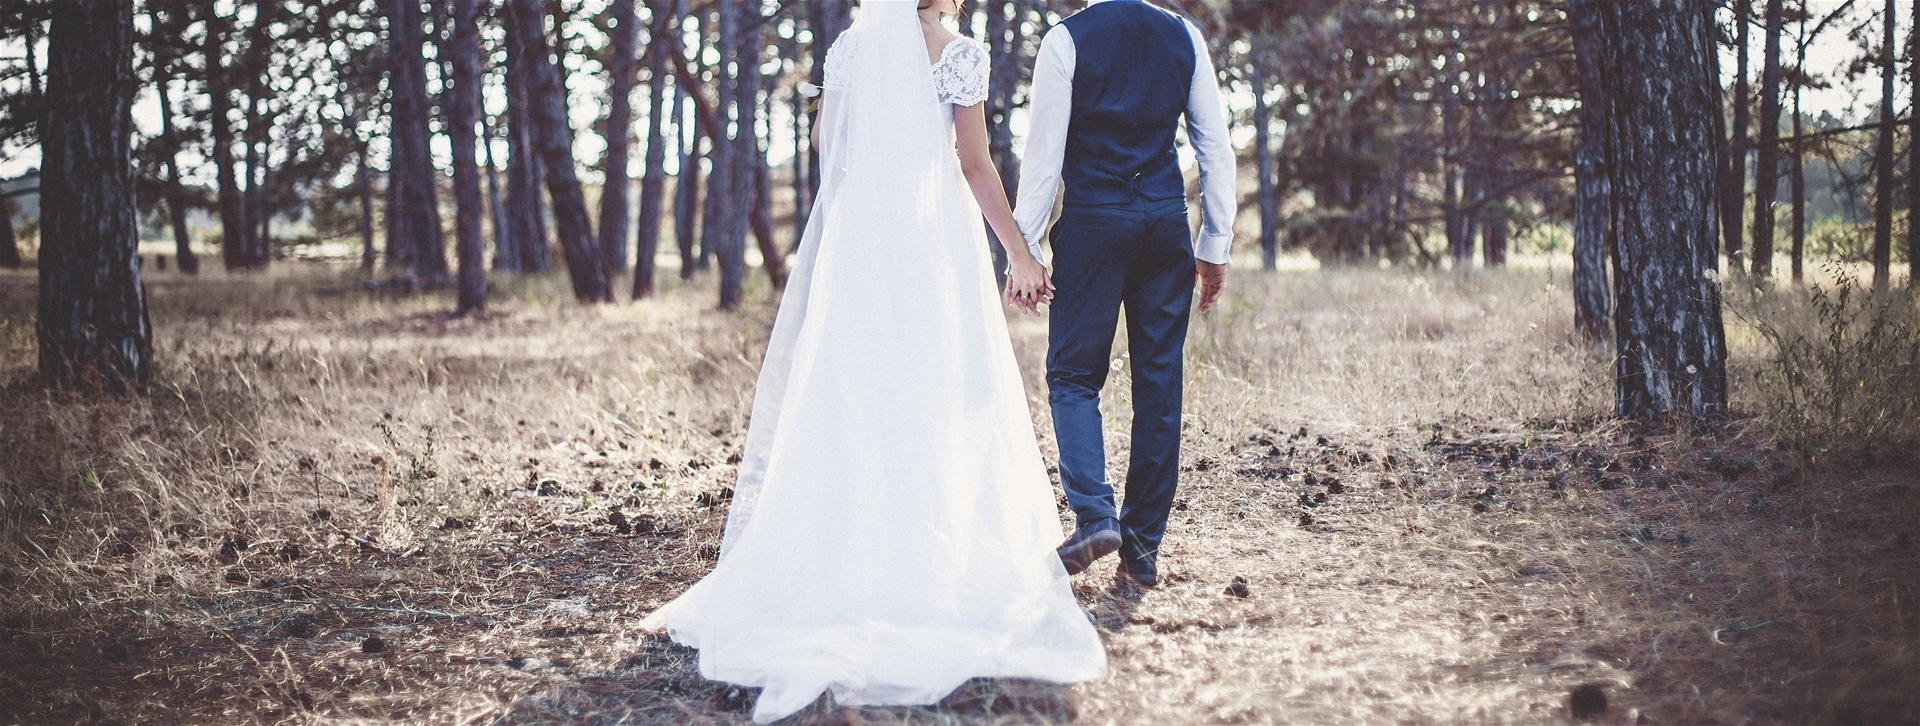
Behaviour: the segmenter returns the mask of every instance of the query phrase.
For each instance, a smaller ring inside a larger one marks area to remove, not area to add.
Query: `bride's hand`
[[[1053,295],[1053,287],[1045,269],[1040,263],[1030,257],[1024,257],[1011,261],[1005,288],[1006,302],[1029,312],[1038,312],[1038,305],[1051,302]]]

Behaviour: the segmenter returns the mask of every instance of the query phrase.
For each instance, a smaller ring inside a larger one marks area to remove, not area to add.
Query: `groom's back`
[[[1072,37],[1075,54],[1072,112],[1063,170],[1067,205],[1124,205],[1142,199],[1157,201],[1184,197],[1185,189],[1175,146],[1175,132],[1188,103],[1196,60],[1194,46],[1184,22],[1167,11],[1137,0],[1111,0],[1093,5],[1063,22]]]

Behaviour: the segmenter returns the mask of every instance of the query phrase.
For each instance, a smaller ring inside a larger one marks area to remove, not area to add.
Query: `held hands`
[[[1011,260],[1004,295],[1006,302],[1027,312],[1038,313],[1038,306],[1043,303],[1050,303],[1053,298],[1053,287],[1044,267],[1030,256],[1020,255]]]
[[[1202,313],[1208,312],[1215,304],[1223,291],[1226,279],[1227,269],[1225,265],[1196,260],[1195,265],[1197,282],[1200,296],[1199,309]]]

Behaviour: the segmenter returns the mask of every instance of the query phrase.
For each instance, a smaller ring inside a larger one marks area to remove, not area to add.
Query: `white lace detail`
[[[978,43],[964,38],[958,38],[948,43],[932,69],[935,89],[941,102],[966,107],[983,102],[988,97],[990,61],[987,55]]]
[[[848,83],[848,60],[855,52],[855,38],[857,34],[843,32],[830,47],[824,63],[824,74],[823,89],[846,90]]]

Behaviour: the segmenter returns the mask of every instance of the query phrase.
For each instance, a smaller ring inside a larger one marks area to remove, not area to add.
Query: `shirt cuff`
[[[1037,243],[1029,242],[1028,247],[1031,255],[1035,261],[1045,266],[1046,262],[1041,255],[1041,248]],[[1009,275],[1012,273],[1012,268],[1010,256],[1003,272]]]
[[[1227,265],[1230,261],[1231,246],[1233,239],[1232,233],[1222,233],[1218,234],[1203,234],[1196,245],[1195,252],[1195,257],[1201,261],[1219,265]]]

